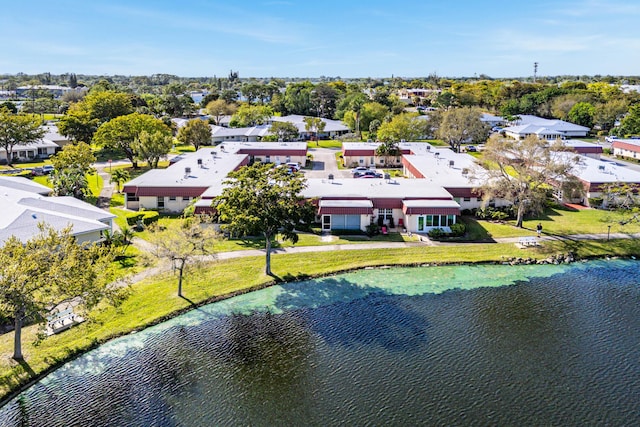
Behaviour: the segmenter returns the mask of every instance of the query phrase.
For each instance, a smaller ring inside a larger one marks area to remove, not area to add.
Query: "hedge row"
[[[157,221],[159,217],[159,212],[155,211],[140,211],[138,212],[132,212],[126,215],[127,224],[132,226],[138,224],[138,221],[142,221],[143,225],[148,225],[153,223]]]

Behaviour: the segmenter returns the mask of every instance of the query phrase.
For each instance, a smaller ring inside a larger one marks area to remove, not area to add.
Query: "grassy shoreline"
[[[186,277],[184,288],[185,299],[176,296],[176,278],[169,273],[147,279],[134,285],[131,297],[119,308],[103,307],[93,314],[92,320],[63,333],[48,338],[35,347],[33,343],[38,329],[35,325],[23,331],[23,347],[26,363],[19,364],[11,359],[13,338],[12,332],[0,336],[0,406],[4,405],[15,394],[63,364],[111,339],[154,325],[199,306],[273,285],[277,281],[264,274],[264,258],[260,256],[217,261],[199,266]],[[275,254],[272,258],[272,270],[282,281],[289,281],[326,276],[368,267],[385,266],[407,266],[485,263],[500,263],[511,257],[529,257],[540,260],[554,254],[572,252],[581,260],[609,256],[636,256],[640,254],[640,241],[632,239],[606,241],[566,241],[545,242],[544,246],[522,250],[511,244],[481,244],[428,247],[424,246],[401,249],[340,250],[332,252],[317,252],[294,254]]]

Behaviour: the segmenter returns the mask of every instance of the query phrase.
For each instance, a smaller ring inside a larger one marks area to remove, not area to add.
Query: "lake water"
[[[328,278],[273,287],[206,306],[146,330],[112,341],[62,367],[0,409],[0,426],[106,426],[319,425],[547,425],[570,426],[601,425],[640,425],[640,262],[613,260],[554,266],[497,266],[493,265],[365,270]]]

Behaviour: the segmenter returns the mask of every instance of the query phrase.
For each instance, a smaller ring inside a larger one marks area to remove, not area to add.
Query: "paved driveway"
[[[339,151],[338,149],[319,148],[310,148],[309,152],[314,158],[311,170],[305,169],[304,172],[307,178],[328,178],[328,174],[333,174],[335,178],[349,178],[351,175],[349,170],[338,170],[335,153]]]

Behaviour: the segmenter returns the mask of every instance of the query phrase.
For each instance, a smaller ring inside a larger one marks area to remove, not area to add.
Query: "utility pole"
[[[538,68],[538,62],[534,62],[534,70],[533,79],[533,83],[536,83],[537,72]]]

